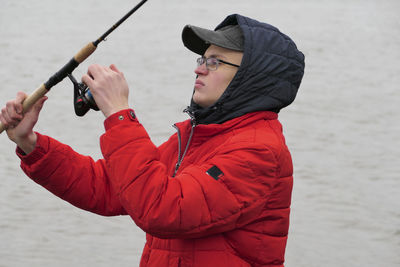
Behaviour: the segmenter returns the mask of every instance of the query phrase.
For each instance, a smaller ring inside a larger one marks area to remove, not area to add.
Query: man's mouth
[[[202,80],[196,79],[195,84],[195,88],[199,88],[204,86],[205,85],[204,82],[200,81]]]

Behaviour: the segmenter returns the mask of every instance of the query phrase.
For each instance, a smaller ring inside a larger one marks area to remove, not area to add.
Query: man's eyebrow
[[[226,60],[226,57],[224,55],[220,54],[212,54],[205,57],[210,58],[225,58]]]

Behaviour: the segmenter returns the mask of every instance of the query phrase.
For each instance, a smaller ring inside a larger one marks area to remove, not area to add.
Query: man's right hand
[[[37,138],[36,134],[33,132],[33,128],[37,121],[39,116],[40,111],[44,103],[48,98],[45,96],[38,100],[31,109],[24,113],[23,111],[22,102],[26,99],[27,95],[22,92],[18,92],[16,98],[7,102],[6,106],[1,109],[0,119],[1,123],[5,126],[7,134],[10,140],[14,142],[27,154],[33,151],[35,147]]]

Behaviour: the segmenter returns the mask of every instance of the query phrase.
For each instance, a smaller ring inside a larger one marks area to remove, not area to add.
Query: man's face
[[[195,69],[195,72],[198,76],[195,82],[193,101],[202,107],[208,107],[215,103],[222,95],[235,75],[239,67],[237,67],[222,63],[220,63],[217,70],[211,71],[206,68],[206,64],[202,64]],[[243,54],[244,53],[219,47],[217,46],[211,45],[206,51],[204,55],[205,58],[214,57],[240,66]]]

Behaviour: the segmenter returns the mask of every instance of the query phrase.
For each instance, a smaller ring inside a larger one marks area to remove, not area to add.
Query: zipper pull
[[[188,114],[190,118],[192,126],[192,127],[197,125],[196,118],[194,112],[189,108],[191,107],[188,107],[184,109],[183,112]]]
[[[172,177],[175,177],[178,170],[180,166],[180,162],[178,161],[175,166],[175,170],[174,173]]]

